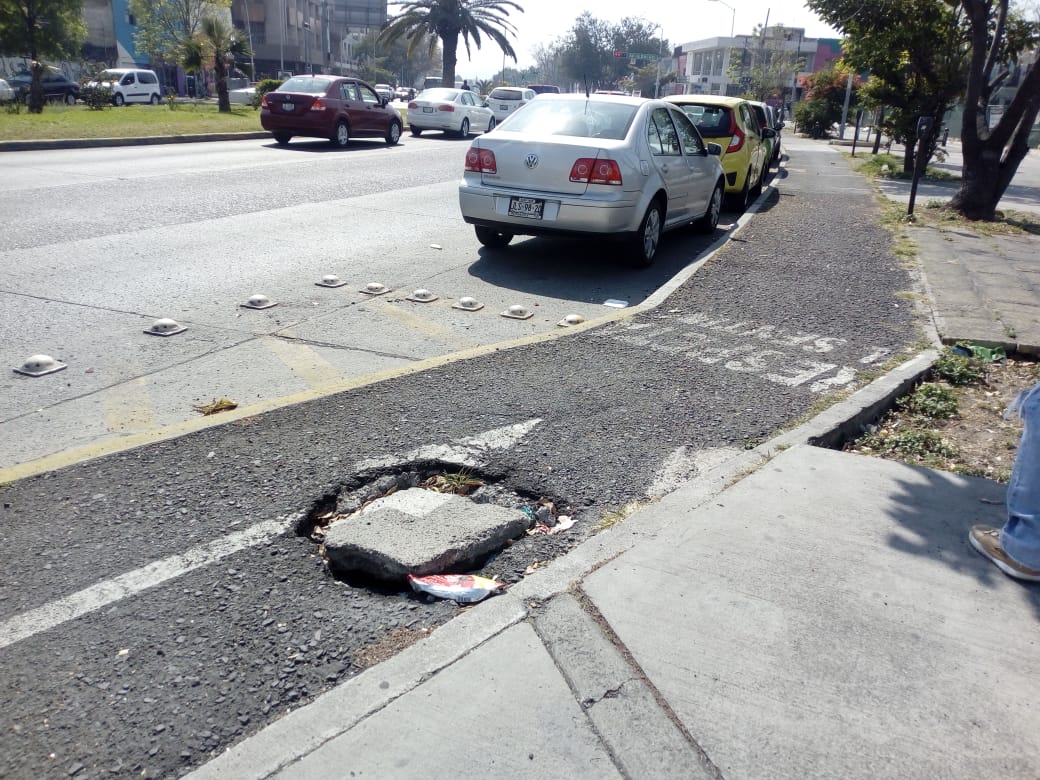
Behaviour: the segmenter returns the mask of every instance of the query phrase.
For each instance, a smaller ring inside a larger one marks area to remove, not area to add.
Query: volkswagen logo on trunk
[[[524,161],[526,166],[530,169],[537,167],[539,159],[537,154],[531,153],[526,156]]]

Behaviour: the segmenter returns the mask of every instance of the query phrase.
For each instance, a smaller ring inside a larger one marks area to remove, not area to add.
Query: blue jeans
[[[1016,562],[1033,569],[1040,569],[1040,382],[1030,389],[1022,392],[1009,409],[1008,414],[1018,411],[1025,423],[1017,452],[1009,485],[1006,502],[1008,518],[1000,533],[1000,543],[1006,553]]]

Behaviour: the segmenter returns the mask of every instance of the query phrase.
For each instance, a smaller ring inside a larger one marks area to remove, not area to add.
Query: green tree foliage
[[[941,130],[941,120],[963,93],[966,83],[966,58],[965,31],[959,9],[939,0],[925,0],[909,3],[896,3],[891,0],[809,0],[808,5],[830,24],[841,27],[846,37],[843,46],[843,61],[856,71],[869,72],[870,77],[864,96],[869,105],[886,107],[883,129],[891,137],[905,145],[904,171],[913,171],[918,117],[927,116],[938,118],[924,144],[926,159],[934,153]]]
[[[523,8],[512,0],[412,0],[401,4],[401,11],[388,22],[378,37],[385,44],[404,38],[408,43],[407,52],[411,54],[424,45],[432,57],[438,38],[443,46],[442,84],[453,85],[456,73],[459,38],[463,41],[467,54],[471,55],[471,43],[480,50],[483,34],[493,40],[505,54],[516,61],[517,56],[507,37],[516,33],[515,27],[507,18],[511,9],[523,13]]]
[[[795,107],[795,118],[798,128],[816,138],[826,137],[832,124],[841,120],[848,83],[848,73],[833,67],[829,67],[810,75],[804,80],[805,96]],[[854,76],[853,83],[853,102],[859,87],[857,81]]]
[[[42,113],[44,103],[41,81],[45,68],[41,60],[48,59],[56,60],[75,54],[87,33],[82,18],[83,11],[82,0],[0,0],[0,51],[29,58],[32,78],[28,101],[28,110],[32,113]]]
[[[230,113],[231,109],[227,81],[229,70],[235,66],[236,58],[247,58],[251,55],[248,43],[240,36],[239,32],[218,17],[206,16],[201,20],[198,32],[183,44],[181,58],[185,70],[200,72],[204,67],[213,66],[217,87],[219,112]],[[237,68],[248,70],[250,66],[246,63],[238,63]]]
[[[941,113],[962,93],[964,110],[961,129],[962,169],[961,188],[948,206],[969,219],[993,220],[998,204],[1028,150],[1028,136],[1040,111],[1040,67],[1020,68],[1020,55],[1040,45],[1040,24],[1009,9],[1009,0],[916,0],[912,3],[893,0],[809,0],[808,6],[846,35],[846,60],[868,65],[880,81],[868,91],[872,99],[894,107],[890,128],[898,137],[913,138],[918,115],[937,117],[933,132],[939,132]],[[989,108],[995,94],[1017,72],[1019,79],[1014,98],[991,127]],[[934,148],[935,134],[926,143]]]
[[[563,78],[585,85],[590,89],[601,88],[608,89],[621,87],[640,91],[644,95],[653,95],[657,78],[658,65],[656,60],[616,57],[615,52],[659,54],[665,58],[670,51],[667,41],[655,36],[656,25],[641,18],[626,18],[616,25],[593,17],[588,11],[577,18],[570,31],[556,44],[559,60],[559,72]],[[666,82],[667,73],[662,72],[662,83]]]
[[[135,47],[139,52],[149,54],[153,61],[173,62],[178,60],[186,43],[199,35],[203,18],[213,15],[215,8],[230,8],[230,0],[129,0],[129,7],[137,22],[137,29],[134,34]]]

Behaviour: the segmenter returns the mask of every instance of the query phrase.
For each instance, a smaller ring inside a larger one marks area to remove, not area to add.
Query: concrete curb
[[[180,143],[243,140],[269,138],[270,134],[266,131],[252,131],[254,132],[214,133],[172,136],[157,136],[126,138],[62,139],[11,141],[0,141],[0,152],[7,152],[104,147],[135,146]]]

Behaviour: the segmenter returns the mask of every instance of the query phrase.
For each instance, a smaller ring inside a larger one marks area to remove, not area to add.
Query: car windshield
[[[728,137],[731,133],[730,113],[728,108],[717,106],[681,105],[683,110],[695,124],[703,137],[710,138]]]
[[[434,88],[423,91],[418,99],[433,101],[439,101],[454,102],[457,98],[459,94],[459,90],[444,88]]]
[[[324,93],[328,86],[328,80],[311,76],[296,76],[289,79],[276,89],[280,92],[313,93]]]
[[[512,115],[502,126],[504,130],[542,135],[559,135],[575,137],[595,137],[620,140],[626,136],[639,106],[617,103],[601,102],[580,98],[572,100],[538,100],[528,103],[523,110]]]

